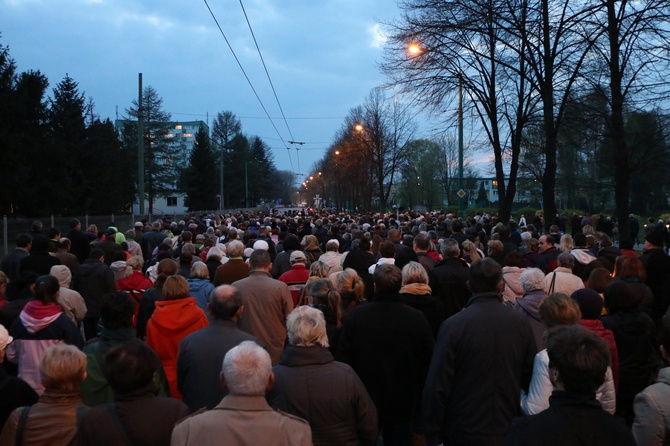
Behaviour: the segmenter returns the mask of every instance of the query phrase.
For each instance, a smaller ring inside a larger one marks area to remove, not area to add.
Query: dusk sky
[[[81,91],[95,102],[95,111],[102,119],[122,117],[138,92],[138,73],[143,73],[143,84],[156,88],[173,120],[211,120],[218,112],[229,110],[241,119],[245,134],[259,136],[272,148],[277,168],[306,174],[314,162],[321,158],[351,108],[362,104],[372,88],[385,81],[377,66],[382,56],[383,31],[378,22],[398,18],[399,10],[393,0],[244,0],[243,4],[290,128],[291,134],[282,118],[259,57],[239,0],[207,0],[222,29],[278,129],[281,138],[267,118],[220,32],[204,1],[148,0],[137,1],[85,0],[0,0],[2,19],[0,43],[8,47],[20,71],[41,70],[50,80],[49,93],[68,74],[78,83]],[[290,140],[305,142],[298,154]]]

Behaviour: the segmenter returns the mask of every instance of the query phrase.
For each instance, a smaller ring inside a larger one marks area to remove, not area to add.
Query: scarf
[[[432,294],[432,290],[428,284],[418,283],[405,284],[400,290],[400,294],[404,294],[423,295]]]

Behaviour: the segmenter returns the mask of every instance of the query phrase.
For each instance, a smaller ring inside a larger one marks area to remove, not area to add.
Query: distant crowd
[[[620,234],[615,219],[599,215],[560,216],[546,229],[540,216],[502,220],[482,212],[462,218],[439,212],[333,214],[325,211],[260,214],[195,215],[185,220],[137,221],[132,228],[83,226],[73,218],[67,231],[45,229],[40,221],[16,237],[16,247],[0,263],[0,428],[0,445],[200,445],[216,443],[238,445],[650,445],[670,443],[670,239],[666,223],[651,219],[642,227],[632,214],[628,223],[630,234]]]

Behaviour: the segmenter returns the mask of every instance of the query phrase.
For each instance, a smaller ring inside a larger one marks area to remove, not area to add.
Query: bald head
[[[242,299],[237,289],[230,285],[222,285],[217,287],[212,291],[208,305],[209,312],[214,319],[225,320],[236,320],[241,314],[241,310],[243,307]]]

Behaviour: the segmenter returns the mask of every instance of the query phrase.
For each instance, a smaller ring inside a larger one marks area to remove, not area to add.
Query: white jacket
[[[553,294],[549,292],[554,275],[555,273],[555,281],[553,293],[562,293],[571,296],[574,291],[584,288],[584,284],[581,278],[573,274],[571,269],[563,267],[558,267],[552,272],[548,273],[545,277],[545,291],[548,294]]]
[[[549,407],[549,399],[554,389],[549,377],[548,366],[549,360],[546,348],[545,349],[536,354],[534,361],[533,374],[529,388],[528,395],[522,388],[521,395],[521,407],[524,414],[529,415],[533,415],[541,412]],[[604,382],[598,389],[596,393],[596,398],[601,404],[603,409],[612,414],[615,414],[616,404],[616,395],[611,367],[608,366]]]

